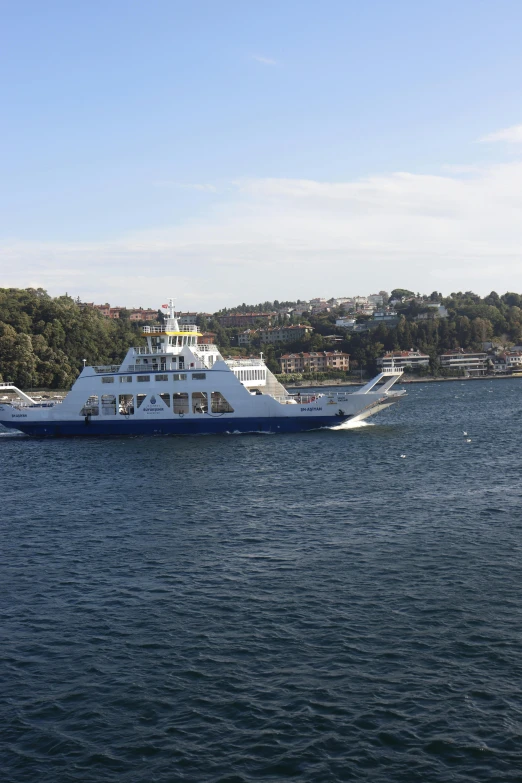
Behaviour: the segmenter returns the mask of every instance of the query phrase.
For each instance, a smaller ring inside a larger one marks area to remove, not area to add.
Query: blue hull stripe
[[[280,418],[257,417],[235,418],[212,418],[204,416],[200,419],[181,418],[172,420],[126,420],[100,421],[90,420],[87,425],[83,418],[77,422],[66,421],[33,423],[25,422],[10,423],[2,422],[4,426],[21,431],[28,435],[44,437],[77,436],[169,435],[191,435],[258,432],[263,433],[277,433],[307,431],[324,427],[329,427],[338,425],[350,417],[329,416],[308,418],[304,417]]]

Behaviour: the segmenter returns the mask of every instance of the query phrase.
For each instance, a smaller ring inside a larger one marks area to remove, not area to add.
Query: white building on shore
[[[481,352],[465,352],[461,349],[459,350],[449,351],[439,356],[440,365],[441,369],[454,370],[463,370],[466,376],[482,376],[486,375],[489,364],[488,354]]]
[[[402,351],[389,352],[377,360],[377,365],[384,370],[392,368],[401,369],[420,367],[429,367],[430,356],[423,354],[416,350]]]

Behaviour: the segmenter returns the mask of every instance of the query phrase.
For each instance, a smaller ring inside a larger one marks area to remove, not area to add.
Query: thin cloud
[[[522,144],[522,124],[520,125],[512,126],[486,135],[478,139],[479,142],[484,142],[488,143],[493,142],[504,142],[518,144]]]
[[[265,65],[274,66],[278,65],[277,61],[271,58],[266,57],[257,55],[252,55],[252,59],[260,63]]]
[[[134,303],[137,293],[151,304],[158,300],[158,279],[162,290],[175,292],[185,307],[209,310],[243,301],[307,298],[317,295],[318,288],[333,295],[341,291],[371,291],[377,287],[389,289],[404,279],[413,290],[474,290],[484,294],[493,289],[522,291],[522,225],[519,218],[522,208],[522,161],[480,168],[465,177],[459,174],[437,176],[400,172],[340,182],[290,179],[253,179],[230,183],[192,219],[162,229],[149,228],[99,242],[43,242],[14,239],[0,242],[0,255],[5,265],[4,286],[42,285],[54,294],[67,290],[89,300]],[[144,275],[144,262],[155,274]]]
[[[28,241],[21,237],[0,241],[0,253],[7,270],[4,286],[42,285],[54,294],[67,290],[94,301],[135,302],[136,292],[153,302],[158,295],[157,280],[162,280],[162,290],[175,291],[187,307],[212,309],[244,300],[310,298],[320,291],[370,291],[377,287],[392,289],[399,280],[408,280],[412,290],[440,290],[442,282],[453,290],[522,290],[522,225],[519,218],[522,208],[522,160],[487,166],[446,167],[444,176],[400,171],[339,182],[281,178],[244,179],[220,184],[219,196],[204,201],[194,217],[164,228],[146,227],[108,240],[84,242],[54,241]],[[495,141],[522,141],[522,125],[483,137]],[[214,184],[167,181],[158,184],[214,193],[217,189]],[[144,268],[154,270],[154,275],[144,274]]]

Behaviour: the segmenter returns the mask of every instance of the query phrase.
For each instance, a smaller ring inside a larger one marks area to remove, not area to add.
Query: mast
[[[168,298],[168,311],[166,325],[166,332],[178,332],[180,331],[178,322],[175,311],[175,306],[173,298]]]

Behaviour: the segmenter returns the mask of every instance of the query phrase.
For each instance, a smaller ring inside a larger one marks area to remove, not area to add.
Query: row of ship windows
[[[234,372],[238,379],[242,381],[259,380],[266,380],[266,371],[260,370],[235,370]]]
[[[191,396],[188,392],[171,394],[163,392],[156,395],[137,394],[137,395],[128,394],[112,395],[114,394],[94,395],[90,396],[80,411],[80,415],[87,416],[110,415],[116,415],[116,413],[127,416],[131,415],[142,406],[148,396],[149,397],[148,406],[157,407],[158,397],[166,407],[171,408],[175,414],[183,415],[191,412],[197,414],[210,413],[219,414],[235,412],[221,392],[214,391],[209,394],[205,392],[193,392]],[[209,409],[209,396],[210,398],[210,412]]]
[[[130,383],[135,380],[138,382],[150,382],[152,376],[148,375],[139,375],[135,376],[129,375],[127,376],[119,376],[120,383]],[[187,381],[187,374],[183,373],[173,373],[172,375],[173,381]],[[193,372],[191,375],[192,380],[200,381],[206,379],[206,373],[199,373]],[[154,377],[155,381],[164,382],[168,382],[169,377],[168,374],[156,374]],[[116,382],[114,376],[102,376],[102,383],[108,384]]]
[[[166,343],[169,345],[180,347],[188,345],[197,346],[197,336],[169,336],[167,340],[164,338],[152,338],[151,343],[153,347],[158,347]]]
[[[241,381],[266,380],[266,371],[262,370],[253,370],[238,370],[234,371],[237,378]],[[134,379],[138,382],[150,382],[152,376],[148,375],[126,376],[119,376],[120,383],[131,383]],[[198,381],[206,379],[206,373],[191,372],[191,380]],[[173,381],[187,381],[187,373],[172,373]],[[155,381],[162,382],[168,382],[169,377],[168,374],[156,374],[154,377]],[[102,383],[108,384],[115,382],[115,376],[102,376]]]

